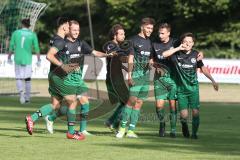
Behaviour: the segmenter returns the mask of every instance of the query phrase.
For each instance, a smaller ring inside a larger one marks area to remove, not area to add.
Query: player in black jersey
[[[100,57],[113,56],[110,54],[106,54],[102,52],[93,49],[84,41],[79,38],[80,32],[80,27],[79,22],[75,21],[76,20],[71,20],[70,22],[69,20],[70,29],[70,33],[68,34],[64,40],[65,42],[65,53],[62,59],[65,63],[73,63],[77,63],[78,67],[73,71],[65,76],[60,83],[63,86],[72,86],[72,89],[66,88],[66,91],[62,86],[61,92],[60,94],[64,93],[72,95],[75,95],[78,102],[78,106],[77,108],[80,112],[80,114],[78,113],[74,113],[80,116],[80,128],[79,133],[85,135],[92,135],[86,130],[87,124],[87,120],[89,109],[89,102],[87,94],[88,88],[84,81],[82,76],[83,72],[84,58],[85,55],[89,55],[91,54],[95,56]],[[57,114],[55,113],[46,117],[45,119],[47,123],[47,128],[50,133],[53,133],[53,122],[57,117],[57,115],[65,114],[67,114],[60,111],[66,111],[67,106],[61,106],[60,110]]]
[[[122,117],[120,124],[119,130],[116,136],[117,138],[121,138],[125,135],[126,127],[128,121],[130,118],[130,122],[126,137],[132,138],[136,138],[138,137],[134,132],[138,119],[143,102],[143,100],[147,98],[149,89],[149,79],[150,75],[149,68],[149,63],[153,64],[152,55],[152,46],[151,42],[149,38],[153,30],[153,25],[154,27],[155,21],[151,18],[143,18],[140,26],[141,30],[140,33],[134,36],[130,39],[133,45],[132,50],[129,55],[128,62],[128,80],[130,96],[123,110]]]
[[[75,68],[75,66],[73,67],[69,65],[69,66],[64,64],[64,57],[66,53],[65,43],[64,39],[65,37],[69,32],[69,25],[68,21],[70,21],[66,18],[59,18],[58,21],[58,28],[57,33],[52,40],[50,48],[47,54],[47,58],[51,63],[50,71],[48,76],[49,78],[49,92],[51,96],[52,103],[42,106],[38,111],[31,115],[26,116],[26,127],[29,134],[32,135],[34,122],[35,122],[41,117],[45,116],[49,114],[54,110],[59,108],[61,104],[63,98],[63,96],[66,101],[68,105],[69,110],[67,115],[68,119],[68,127],[67,138],[71,139],[82,140],[84,139],[84,136],[77,133],[75,133],[74,126],[75,117],[76,101],[76,97],[75,95],[71,95],[64,93],[61,92],[62,89],[67,90],[72,88],[72,86],[70,86],[64,85],[63,81],[60,75],[68,72]],[[55,72],[58,68],[59,72]]]
[[[163,56],[166,57],[171,56],[171,60],[173,61],[175,68],[177,72],[176,76],[177,90],[178,105],[180,112],[180,117],[182,125],[182,129],[184,137],[188,138],[190,135],[188,129],[187,121],[188,113],[188,108],[192,108],[192,136],[190,136],[194,139],[198,139],[197,132],[200,124],[199,117],[199,86],[197,78],[197,68],[202,68],[203,66],[202,60],[197,62],[197,60],[199,52],[195,50],[192,49],[194,45],[195,39],[194,35],[191,33],[185,33],[180,38],[181,42],[180,46],[177,47],[164,52],[163,51]],[[218,86],[213,87],[217,89],[218,89]]]
[[[108,92],[108,96],[111,103],[112,104],[117,104],[117,107],[113,114],[109,117],[105,123],[105,125],[111,129],[113,131],[119,127],[119,124],[121,116],[122,111],[129,97],[129,93],[122,73],[122,69],[126,69],[124,70],[127,71],[125,66],[122,64],[127,57],[127,52],[126,54],[125,52],[126,56],[120,54],[117,56],[107,58],[107,65],[106,84]],[[120,44],[124,42],[125,38],[125,32],[123,26],[119,24],[113,25],[109,32],[109,38],[111,39],[111,43],[109,42],[107,46],[105,46],[107,52],[111,51],[112,50],[117,50],[115,51],[121,50],[120,48]]]
[[[172,48],[177,45],[177,40],[171,37],[170,36],[171,31],[171,27],[168,23],[164,23],[159,25],[159,29],[158,30],[160,42],[157,42],[153,43],[154,56],[154,61],[156,68],[154,76],[154,91],[156,103],[156,109],[157,115],[160,121],[160,125],[159,134],[160,138],[165,136],[165,110],[164,108],[165,100],[169,100],[170,114],[170,123],[171,127],[170,136],[172,137],[176,137],[176,122],[177,118],[176,99],[176,86],[174,76],[175,78],[175,70],[173,65],[169,57],[164,57],[162,54],[163,52]]]

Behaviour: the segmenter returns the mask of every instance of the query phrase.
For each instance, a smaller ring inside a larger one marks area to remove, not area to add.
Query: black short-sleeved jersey
[[[67,39],[65,39],[67,51],[66,49],[66,56],[65,63],[69,64],[70,63],[79,63],[80,67],[80,69],[73,72],[67,75],[67,76],[64,81],[68,84],[78,85],[82,79],[82,71],[84,63],[84,55],[88,55],[92,53],[93,50],[86,42],[79,39],[77,39],[73,42]]]
[[[57,52],[58,51],[55,57],[59,60],[62,61],[65,59],[65,54],[67,50],[65,42],[63,38],[57,35],[55,35],[50,41],[50,47],[52,47],[56,48]],[[57,66],[56,65],[51,63],[50,68],[50,72],[56,69]]]
[[[152,54],[153,50],[152,51],[152,46],[151,42],[149,38],[146,39],[138,35],[133,36],[130,40],[132,42],[132,46],[130,54],[134,55],[134,67],[133,72],[145,72],[146,68],[147,70],[146,66],[151,58],[152,58]]]
[[[169,72],[171,73],[173,68],[173,66],[172,62],[169,57],[167,58],[163,57],[163,52],[177,46],[177,42],[178,42],[176,39],[172,38],[171,37],[167,43],[156,43],[158,42],[153,43],[153,54],[154,62],[157,62],[158,63],[165,69]]]
[[[188,54],[187,54],[182,51],[180,51],[171,56],[171,60],[172,60],[177,72],[177,85],[179,86],[186,91],[191,91],[193,85],[197,85],[198,84],[197,75],[197,68],[199,68],[204,65],[202,61],[197,62],[198,52],[199,51],[193,50]]]

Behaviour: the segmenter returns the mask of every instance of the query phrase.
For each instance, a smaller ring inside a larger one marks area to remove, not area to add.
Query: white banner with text
[[[224,59],[204,59],[203,61],[205,66],[206,66],[216,82],[221,83],[240,83],[240,60]],[[84,72],[83,77],[84,75],[84,79],[93,80],[97,78],[99,80],[105,80],[106,74],[106,62],[105,58],[99,58],[90,56],[86,56],[85,59]],[[32,78],[47,78],[50,66],[50,64],[45,55],[41,55],[41,65],[39,68],[36,64],[37,60],[37,58],[34,54],[33,56],[32,67]],[[13,78],[15,77],[14,68],[14,64],[8,64],[7,61],[7,55],[5,54],[0,54],[0,78]],[[199,82],[210,82],[199,70],[198,72],[198,76]],[[14,58],[12,55],[12,59]]]

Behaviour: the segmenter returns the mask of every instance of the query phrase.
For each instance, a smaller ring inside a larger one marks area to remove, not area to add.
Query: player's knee
[[[137,99],[135,104],[133,108],[136,109],[140,109],[143,103],[143,100],[139,99]]]
[[[164,101],[162,100],[157,100],[156,103],[156,108],[159,109],[163,109],[164,107]]]
[[[192,111],[192,115],[195,117],[199,116],[199,110],[197,109],[193,109]]]
[[[187,119],[188,115],[188,110],[186,109],[182,110],[180,113],[180,117],[186,119]]]
[[[51,104],[53,109],[56,110],[58,110],[59,109],[61,105],[60,102],[52,102],[52,104]]]
[[[25,81],[31,81],[31,80],[30,76],[29,78],[25,78]]]
[[[82,96],[80,99],[80,103],[83,104],[89,103],[88,97],[86,96]]]
[[[128,106],[134,106],[137,100],[137,98],[135,97],[130,97],[127,103]]]

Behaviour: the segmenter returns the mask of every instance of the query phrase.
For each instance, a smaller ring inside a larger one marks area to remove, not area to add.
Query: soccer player
[[[159,25],[159,29],[158,30],[160,42],[157,42],[153,43],[154,56],[154,60],[156,68],[154,76],[154,90],[156,102],[156,109],[157,115],[160,121],[160,125],[159,134],[160,138],[165,136],[165,111],[164,106],[165,100],[169,100],[170,116],[170,124],[171,126],[170,137],[176,138],[176,122],[177,118],[176,99],[176,86],[174,78],[175,73],[174,72],[175,70],[171,61],[169,58],[163,57],[162,53],[167,50],[168,50],[176,45],[177,40],[173,38],[170,37],[171,27],[168,23],[163,23]]]
[[[195,36],[191,33],[185,33],[180,38],[181,42],[180,46],[171,49],[163,52],[163,56],[166,57],[172,56],[170,57],[173,62],[177,72],[177,91],[178,105],[180,112],[180,118],[182,125],[183,136],[187,138],[191,137],[190,136],[188,128],[187,120],[188,114],[188,108],[190,107],[192,110],[192,133],[191,138],[196,139],[198,138],[197,133],[199,126],[200,122],[199,115],[199,86],[197,78],[197,70],[196,72],[197,67],[200,67],[204,65],[200,63],[197,63],[198,51],[192,49],[194,45],[195,41]]]
[[[31,86],[32,63],[32,48],[34,48],[34,50],[37,54],[38,63],[36,64],[40,65],[41,59],[40,61],[40,56],[39,52],[40,52],[37,35],[29,29],[30,25],[30,19],[24,19],[22,21],[21,20],[22,28],[15,31],[13,33],[11,37],[8,58],[8,62],[12,64],[11,56],[14,51],[15,72],[17,90],[18,90],[20,97],[20,103],[23,104],[29,102],[30,102]],[[25,87],[25,93],[24,90],[24,85]],[[24,84],[25,81],[25,86]]]
[[[69,33],[65,39],[65,46],[67,61],[69,61],[72,63],[77,63],[79,64],[79,68],[68,74],[64,79],[63,83],[66,85],[72,86],[75,88],[73,94],[77,95],[78,107],[81,113],[80,114],[80,130],[79,132],[84,135],[92,135],[86,130],[87,124],[87,118],[89,110],[89,102],[87,94],[88,88],[85,83],[82,77],[84,61],[84,56],[92,54],[93,55],[99,57],[114,56],[111,54],[106,54],[102,52],[94,50],[84,41],[79,38],[80,34],[80,24],[76,20],[73,20],[69,21],[70,32]],[[45,121],[46,119],[47,128],[50,133],[53,133],[53,121],[57,118],[57,114],[53,113],[52,115],[46,116]],[[60,110],[65,111],[63,110],[67,111],[66,106],[62,106]],[[59,113],[62,114],[67,114],[65,113]],[[75,113],[78,114],[80,113]]]
[[[118,133],[116,135],[117,138],[121,138],[125,135],[126,127],[128,121],[130,118],[130,122],[126,137],[132,138],[136,138],[138,137],[134,132],[138,119],[140,112],[141,107],[143,103],[143,100],[147,98],[149,89],[149,77],[150,79],[149,64],[153,63],[151,56],[152,50],[152,46],[151,42],[149,38],[153,30],[155,22],[152,18],[143,18],[141,22],[140,30],[141,29],[140,33],[134,36],[130,39],[133,45],[132,50],[128,58],[128,83],[130,87],[130,96],[123,110],[122,117]]]
[[[129,97],[129,94],[127,86],[126,86],[124,78],[122,72],[123,67],[124,67],[122,63],[122,59],[126,58],[126,56],[120,55],[116,56],[107,58],[107,66],[106,83],[109,99],[112,105],[113,104],[117,104],[117,107],[113,114],[109,117],[105,123],[106,126],[110,128],[113,131],[119,127],[119,124],[121,116],[122,111]],[[107,52],[111,51],[111,49],[118,50],[120,50],[119,44],[121,44],[125,39],[125,32],[123,26],[119,24],[113,25],[109,32],[109,39],[110,37],[112,43],[108,43],[108,45],[104,47],[107,49]]]
[[[67,75],[75,69],[78,69],[80,66],[75,63],[70,61],[67,50],[66,45],[64,38],[69,32],[69,24],[67,18],[58,18],[58,26],[57,33],[50,42],[50,48],[47,53],[47,59],[51,62],[50,71],[48,76],[49,84],[49,91],[51,98],[52,103],[43,106],[36,112],[31,115],[26,116],[26,127],[29,134],[32,135],[33,131],[33,126],[36,121],[41,117],[45,116],[49,114],[54,110],[59,108],[63,98],[66,100],[68,106],[67,119],[68,131],[66,135],[68,139],[82,140],[85,139],[85,135],[75,132],[74,128],[76,116],[76,110],[77,100],[75,92],[76,92],[76,87],[71,84],[67,84],[65,81]]]

